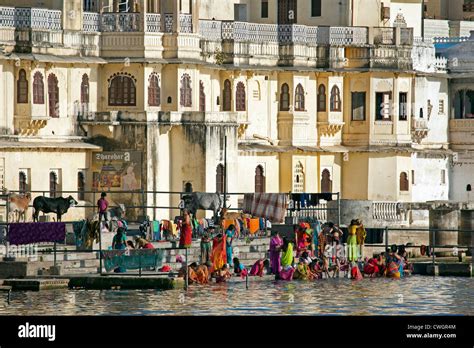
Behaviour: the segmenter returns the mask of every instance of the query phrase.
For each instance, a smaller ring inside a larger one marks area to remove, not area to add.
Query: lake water
[[[474,315],[474,278],[412,276],[407,278],[397,280],[381,278],[377,279],[365,279],[357,282],[347,279],[330,279],[313,282],[250,282],[248,291],[243,283],[213,284],[209,286],[191,286],[187,292],[180,290],[165,291],[145,290],[118,290],[102,291],[80,290],[60,290],[36,292],[12,292],[11,305],[6,305],[6,294],[0,293],[0,315]]]

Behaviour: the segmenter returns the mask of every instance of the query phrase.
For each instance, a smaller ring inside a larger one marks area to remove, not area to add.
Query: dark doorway
[[[296,24],[297,22],[297,0],[278,0],[278,24],[282,25],[283,24]]]

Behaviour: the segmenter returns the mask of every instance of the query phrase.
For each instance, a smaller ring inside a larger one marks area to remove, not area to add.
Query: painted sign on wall
[[[92,166],[93,176],[93,186],[94,190],[103,191],[101,190],[118,191],[132,191],[141,189],[141,175],[142,153],[137,151],[115,151],[113,152],[98,152],[93,154]]]

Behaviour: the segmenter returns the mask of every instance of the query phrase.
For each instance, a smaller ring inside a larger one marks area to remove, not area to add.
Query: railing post
[[[98,229],[99,227],[99,263],[100,265],[99,274],[102,275],[102,247],[101,226],[101,222],[99,219]]]
[[[141,252],[139,249],[138,253],[139,251],[139,277],[143,276],[142,275],[142,271],[141,258]]]
[[[385,229],[385,251],[387,250],[388,246],[388,226],[386,226]]]
[[[56,268],[57,263],[56,248],[56,243],[55,241],[53,246],[54,258],[54,267]]]
[[[145,202],[145,192],[142,188],[142,204],[143,208],[142,209],[144,218],[145,217],[147,216],[147,210],[146,208],[147,204]]]
[[[187,292],[189,284],[188,269],[188,250],[186,247],[185,252],[185,289]]]
[[[434,247],[436,242],[435,241],[435,231],[433,231],[432,236],[432,247],[431,245],[432,252],[431,250],[432,254],[432,264],[434,267],[435,263],[435,247]]]

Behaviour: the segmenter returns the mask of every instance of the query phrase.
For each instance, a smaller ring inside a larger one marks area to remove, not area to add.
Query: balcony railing
[[[412,128],[415,130],[427,130],[428,128],[428,121],[425,119],[418,119],[412,118]]]
[[[99,32],[100,30],[100,14],[93,12],[84,12],[83,15],[83,31],[86,32]]]
[[[146,26],[147,24],[146,31],[149,32],[160,32],[161,30],[161,14],[149,13],[147,14],[146,15]]]
[[[103,13],[101,17],[101,32],[136,32],[140,31],[140,13]]]
[[[372,202],[372,218],[375,220],[380,220],[392,222],[406,222],[407,219],[405,215],[401,213],[400,206],[398,202]]]
[[[463,12],[474,12],[474,3],[466,3],[464,4],[463,5]]]
[[[383,45],[394,45],[395,43],[395,28],[379,27],[375,28],[374,29],[374,44]]]
[[[9,7],[0,7],[0,27],[13,27],[17,29],[26,29],[49,30],[61,30],[62,26],[62,16],[61,11],[35,8]]]

